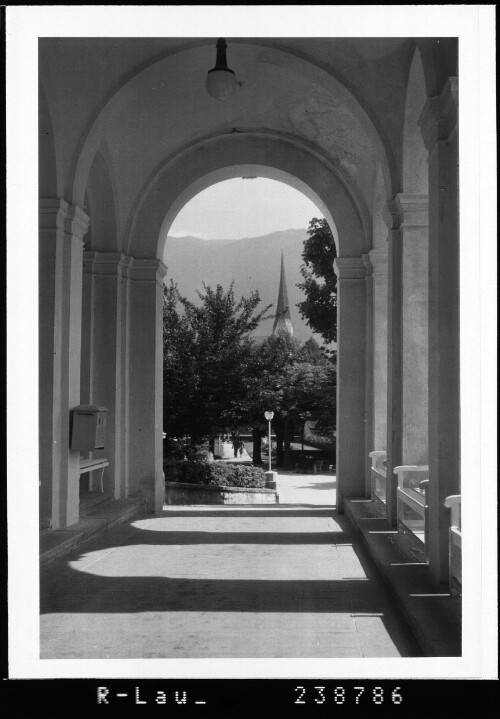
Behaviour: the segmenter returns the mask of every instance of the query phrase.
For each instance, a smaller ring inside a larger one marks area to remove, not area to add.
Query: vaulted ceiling
[[[40,39],[39,65],[42,93],[41,110],[47,103],[49,116],[42,124],[46,134],[53,134],[58,193],[78,202],[97,151],[105,157],[114,187],[118,225],[160,163],[208,138],[239,131],[261,132],[294,139],[321,156],[344,178],[344,182],[361,197],[367,208],[372,208],[376,175],[382,171],[388,191],[399,192],[402,144],[408,74],[417,41],[406,38],[228,38],[228,65],[235,71],[240,89],[223,103],[214,100],[205,92],[205,73],[215,65],[215,38],[51,38]]]

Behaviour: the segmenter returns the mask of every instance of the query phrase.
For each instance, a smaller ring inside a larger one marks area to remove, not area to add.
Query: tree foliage
[[[230,427],[238,427],[246,410],[246,389],[245,378],[249,370],[252,344],[251,334],[265,317],[270,305],[257,313],[260,298],[257,290],[248,297],[236,301],[232,284],[226,293],[220,284],[214,289],[204,284],[204,293],[198,292],[200,304],[196,305],[180,295],[175,284],[171,282],[164,290],[164,430],[168,437],[189,435],[195,442]]]
[[[305,293],[305,300],[297,304],[300,313],[312,330],[320,334],[327,343],[336,342],[337,336],[336,330],[337,286],[337,281],[333,266],[336,255],[336,250],[334,238],[330,228],[325,219],[312,218],[307,231],[309,236],[304,242],[302,257],[304,261],[300,269],[304,281],[296,285]]]
[[[198,293],[200,302],[196,305],[180,295],[172,281],[164,290],[164,359],[163,363],[164,385],[164,430],[169,440],[189,437],[194,444],[222,433],[252,427],[254,438],[254,458],[260,459],[260,437],[268,431],[264,412],[271,409],[274,413],[273,425],[278,441],[278,464],[286,463],[294,428],[302,427],[305,420],[314,418],[327,433],[335,424],[335,359],[312,338],[303,345],[285,332],[269,337],[257,346],[251,336],[271,306],[258,311],[260,300],[257,291],[236,301],[232,284],[226,293],[220,284],[214,288],[204,285],[204,291]]]
[[[259,429],[264,434],[267,430],[267,423],[264,418],[264,410],[274,411],[273,425],[276,433],[277,453],[277,462],[279,466],[287,462],[286,456],[292,438],[294,427],[302,428],[305,421],[311,418],[318,421],[318,427],[328,433],[335,427],[335,406],[336,368],[333,358],[311,338],[303,345],[284,331],[277,335],[269,337],[259,346],[254,348],[252,368],[253,372],[247,377],[248,417],[253,427]]]

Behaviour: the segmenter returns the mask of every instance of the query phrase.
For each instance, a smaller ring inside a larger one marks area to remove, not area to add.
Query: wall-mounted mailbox
[[[73,417],[71,439],[71,449],[77,451],[90,451],[104,448],[106,437],[106,430],[108,409],[104,407],[92,405],[81,405],[73,408]]]

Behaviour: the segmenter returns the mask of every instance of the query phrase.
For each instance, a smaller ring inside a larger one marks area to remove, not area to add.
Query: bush
[[[175,461],[171,460],[164,463],[165,480],[172,482],[182,482],[199,485],[240,487],[259,488],[265,487],[265,473],[262,468],[248,465],[233,465],[216,462],[210,463],[191,461]]]

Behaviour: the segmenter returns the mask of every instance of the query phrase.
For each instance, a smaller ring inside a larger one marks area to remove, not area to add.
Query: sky
[[[200,193],[187,203],[174,220],[168,235],[177,236],[192,235],[206,240],[223,239],[241,239],[247,237],[257,237],[279,230],[307,228],[312,217],[324,217],[319,209],[299,191],[283,183],[265,178],[246,179],[236,178],[215,184]]]

